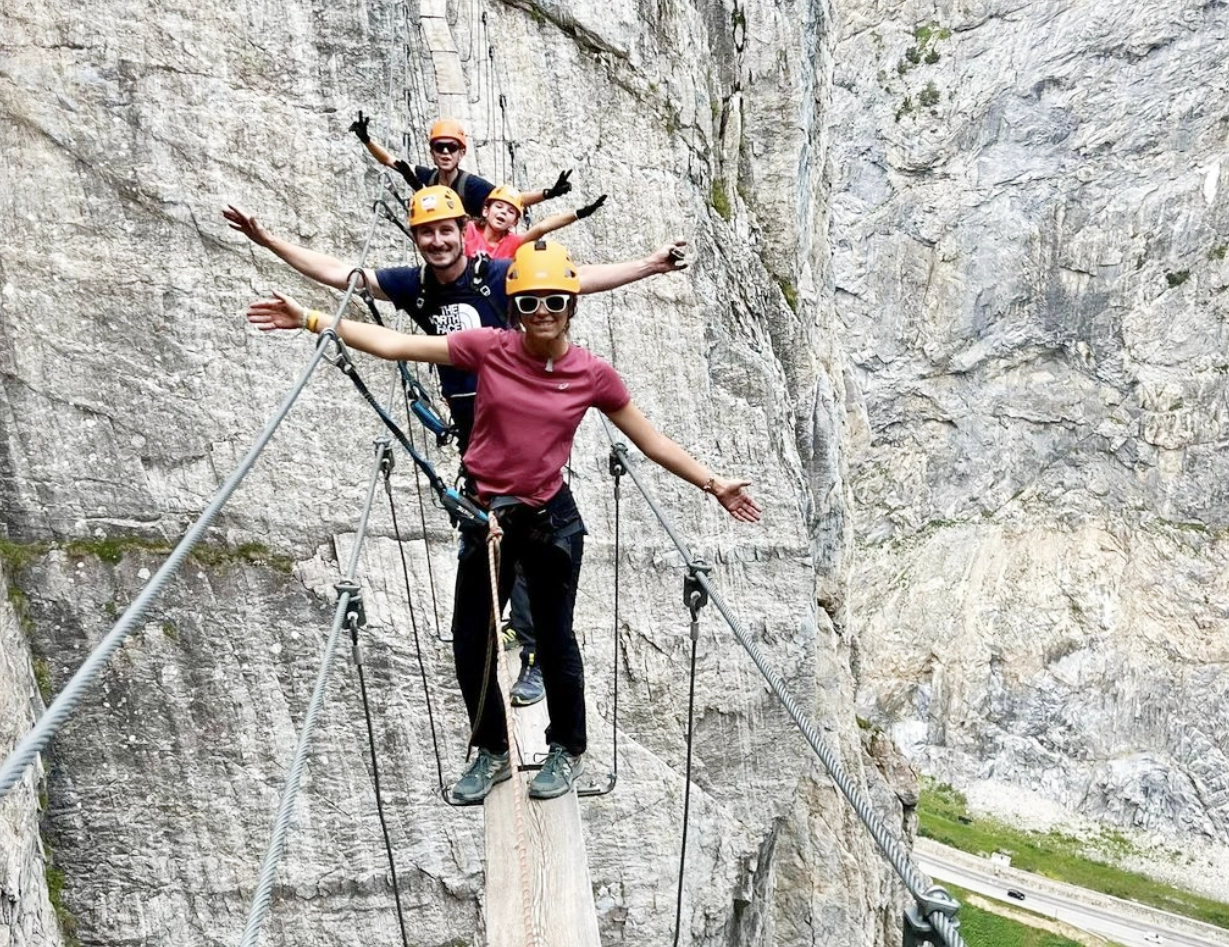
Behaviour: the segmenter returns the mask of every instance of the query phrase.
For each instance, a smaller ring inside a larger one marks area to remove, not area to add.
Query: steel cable
[[[909,858],[902,844],[889,830],[845,771],[833,749],[820,735],[814,724],[800,709],[781,678],[768,665],[760,651],[703,572],[695,572],[696,580],[708,595],[756,666],[833,779],[921,909],[924,917],[943,938],[948,947],[966,947],[953,917],[955,902],[947,892],[931,883]],[[659,522],[687,563],[695,562],[688,547],[678,535],[641,482],[634,469],[625,459],[624,467]],[[627,447],[615,443],[611,429],[607,422],[606,431],[616,451],[626,456]]]
[[[253,898],[240,947],[255,947],[271,905],[272,891],[281,859],[284,853],[290,823],[317,718],[323,703],[342,628],[351,610],[351,601],[361,601],[356,580],[360,556],[375,495],[384,467],[383,458],[390,441],[385,437],[376,442],[377,458],[369,483],[366,499],[361,513],[344,578],[338,584],[339,596],[333,622],[283,791]]]
[[[81,702],[86,691],[115,652],[129,636],[145,611],[161,592],[164,585],[176,573],[191,550],[198,543],[213,520],[254,465],[256,460],[299,396],[313,372],[325,355],[328,344],[322,339],[291,389],[260,433],[240,463],[223,484],[209,504],[137,596],[72,677],[33,727],[8,755],[0,769],[0,799],[4,798]],[[371,222],[360,258],[360,268],[366,260],[379,218],[377,209],[373,209]],[[355,289],[355,279],[352,275],[345,294],[337,309],[334,324],[339,320]]]

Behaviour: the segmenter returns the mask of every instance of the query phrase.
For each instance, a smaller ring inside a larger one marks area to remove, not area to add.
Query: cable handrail
[[[893,835],[846,772],[833,749],[823,738],[810,718],[801,710],[779,675],[769,667],[758,647],[715,588],[703,569],[694,568],[695,560],[688,547],[661,511],[628,461],[628,448],[615,440],[608,422],[603,419],[613,450],[621,455],[624,467],[656,518],[691,569],[689,574],[705,591],[822,763],[916,902],[921,918],[941,936],[947,947],[965,947],[955,915],[959,905],[945,889],[932,883],[909,858],[900,840]],[[917,928],[918,919],[910,917],[907,911],[906,924]]]
[[[212,500],[133,601],[86,659],[34,725],[9,753],[0,769],[0,801],[21,780],[25,772],[56,734],[83,699],[86,690],[95,680],[114,653],[131,634],[147,608],[158,597],[167,581],[177,572],[186,558],[245,477],[303,390],[320,361],[326,357],[328,335],[323,335],[312,357],[242,460],[214,496]],[[369,229],[360,258],[361,268],[370,249],[379,217],[379,208],[373,207]],[[338,323],[355,290],[356,277],[352,274],[333,323]]]
[[[323,703],[342,628],[354,605],[361,608],[361,596],[356,580],[358,566],[377,487],[384,470],[384,457],[390,441],[386,435],[376,441],[376,460],[344,577],[337,585],[339,596],[332,625],[316,680],[274,822],[240,947],[255,947],[271,905],[273,887],[284,851],[290,823],[318,714]],[[394,377],[394,392],[397,383]]]

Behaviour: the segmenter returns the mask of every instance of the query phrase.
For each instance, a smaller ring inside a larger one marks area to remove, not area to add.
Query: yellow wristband
[[[305,318],[305,328],[309,331],[315,333],[318,328],[320,318],[322,314],[320,311],[313,309],[307,312]]]

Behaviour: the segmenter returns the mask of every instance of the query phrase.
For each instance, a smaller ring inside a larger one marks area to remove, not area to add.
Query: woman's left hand
[[[713,477],[712,491],[720,503],[732,517],[741,521],[753,523],[761,520],[762,508],[745,489],[752,482],[748,480],[737,480]]]
[[[290,296],[274,292],[274,299],[265,299],[252,302],[245,313],[248,321],[262,331],[271,331],[277,329],[301,329],[305,323],[305,308],[299,304]]]

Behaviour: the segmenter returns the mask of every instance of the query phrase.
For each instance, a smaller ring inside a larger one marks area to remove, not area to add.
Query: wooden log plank
[[[601,947],[583,836],[578,799],[574,791],[554,800],[523,800],[530,870],[529,885],[540,947]],[[524,929],[514,813],[514,793],[525,793],[533,773],[515,773],[513,779],[496,787],[485,802],[486,865],[486,922],[488,947],[529,947]],[[531,707],[516,709],[517,736],[521,757],[528,763],[539,761],[546,751],[544,731],[549,718],[544,700]],[[519,670],[519,662],[512,653],[508,662],[513,673]],[[512,679],[502,683],[510,688]]]

